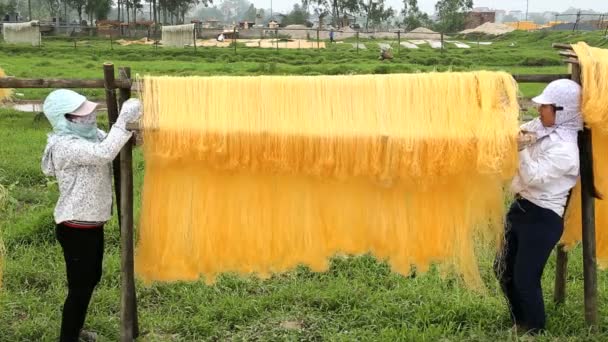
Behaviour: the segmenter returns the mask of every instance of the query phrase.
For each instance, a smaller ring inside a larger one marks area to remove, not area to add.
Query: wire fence
[[[370,50],[383,52],[388,51],[399,54],[404,50],[414,50],[428,46],[442,53],[448,48],[465,49],[478,48],[492,44],[491,34],[475,33],[471,34],[434,32],[428,29],[408,31],[398,29],[386,31],[370,31],[354,30],[349,28],[341,29],[258,27],[246,29],[234,27],[231,31],[220,28],[206,28],[196,24],[191,34],[191,43],[184,45],[184,49],[195,49],[216,47],[231,49],[236,53],[243,48],[262,48],[279,50],[288,49],[306,49],[319,51],[339,46],[345,46],[358,53],[364,50]],[[130,45],[145,45],[155,49],[163,48],[161,30],[152,27],[122,26],[118,29],[106,29],[94,27],[85,27],[78,25],[58,25],[54,23],[41,23],[42,42],[39,47],[44,48],[44,42],[53,41],[68,41],[75,50],[91,41],[104,42],[111,50]],[[598,17],[600,27],[606,26],[608,32],[608,14]],[[52,30],[48,30],[48,24],[52,24]],[[554,26],[549,30],[556,30]],[[572,23],[576,29],[576,23]]]
[[[231,30],[195,27],[191,35],[191,43],[184,45],[183,49],[195,49],[216,47],[232,49],[236,54],[238,50],[249,48],[261,48],[279,50],[289,49],[308,50],[321,50],[346,47],[357,53],[367,50],[383,52],[388,51],[399,54],[403,50],[412,50],[421,48],[425,46],[443,52],[448,45],[454,48],[467,48],[483,46],[492,43],[479,41],[482,35],[474,34],[465,36],[459,33],[449,34],[440,33],[429,30],[407,32],[402,30],[382,31],[371,31],[367,32],[348,29],[337,30],[329,29],[295,28],[257,28],[244,30],[235,28]],[[99,31],[94,34],[86,35],[72,35],[68,34],[60,35],[42,34],[41,50],[45,47],[45,42],[54,41],[68,42],[75,50],[93,41],[106,43],[110,50],[123,46],[136,45],[145,45],[155,49],[172,47],[163,47],[161,31],[149,29],[135,34],[127,35],[111,31],[107,32]],[[54,26],[57,28],[74,29],[74,26]]]

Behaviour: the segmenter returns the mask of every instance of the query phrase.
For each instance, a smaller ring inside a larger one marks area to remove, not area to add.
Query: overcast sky
[[[572,7],[587,9],[592,9],[596,11],[608,12],[608,0],[529,0],[529,11],[533,12],[556,11],[560,12]],[[497,9],[514,10],[526,11],[526,0],[474,0],[475,7],[489,7]],[[273,0],[273,10],[283,12],[289,11],[295,3],[299,3],[302,1],[294,0]],[[434,13],[434,6],[437,0],[418,0],[419,6],[423,11],[430,13]],[[271,0],[248,0],[254,4],[259,8],[270,8]],[[400,9],[403,2],[402,0],[386,0],[389,5],[396,9]]]

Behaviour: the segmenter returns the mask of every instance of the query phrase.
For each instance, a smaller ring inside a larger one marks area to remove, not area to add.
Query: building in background
[[[519,10],[511,10],[513,11],[509,11],[508,15],[511,16],[515,17],[518,21],[524,20],[525,18],[525,13]]]
[[[465,21],[465,29],[472,29],[477,27],[483,24],[488,22],[493,23],[495,22],[496,13],[493,11],[488,11],[486,12],[470,12],[466,14]]]
[[[504,21],[504,19],[507,14],[508,13],[504,10],[495,10],[495,23],[503,23]]]
[[[205,21],[202,25],[203,28],[206,29],[216,29],[220,28],[220,21],[214,18],[209,18],[211,19],[205,20]]]

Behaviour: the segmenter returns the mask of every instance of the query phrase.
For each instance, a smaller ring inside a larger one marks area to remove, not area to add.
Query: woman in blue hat
[[[126,128],[126,124],[138,120],[141,114],[141,105],[139,100],[133,99],[126,101],[116,122],[108,134],[98,129],[96,122],[96,110],[97,104],[89,101],[83,96],[71,90],[61,89],[49,94],[43,105],[43,111],[53,128],[53,133],[49,134],[42,160],[42,169],[45,175],[55,177],[58,183],[60,194],[53,214],[56,224],[56,236],[62,248],[65,260],[68,285],[68,294],[63,307],[60,340],[64,342],[78,341],[79,336],[90,339],[96,336],[82,330],[88,306],[94,289],[101,279],[104,242],[103,226],[111,218],[112,198],[112,172],[111,163],[132,135]]]

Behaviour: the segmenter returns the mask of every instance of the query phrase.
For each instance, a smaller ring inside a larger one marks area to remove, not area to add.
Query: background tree
[[[359,0],[359,5],[361,13],[365,15],[366,19],[365,27],[367,32],[370,23],[375,26],[378,26],[384,22],[386,22],[389,18],[393,17],[395,13],[393,9],[385,6],[385,0],[376,0],[372,1],[368,0]]]
[[[418,6],[418,0],[403,0],[403,8],[401,12],[403,19],[403,26],[405,30],[412,30],[421,26],[429,26],[431,21],[427,13],[421,12]]]
[[[436,3],[435,7],[439,20],[437,27],[441,32],[457,32],[464,29],[466,12],[472,11],[473,5],[473,0],[441,0]]]
[[[290,13],[283,18],[282,24],[283,26],[292,25],[304,25],[308,22],[309,15],[300,5],[296,3]]]

